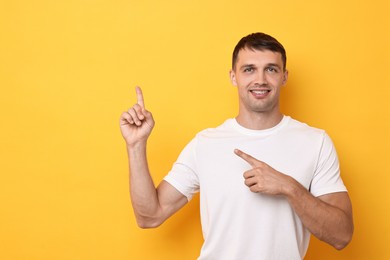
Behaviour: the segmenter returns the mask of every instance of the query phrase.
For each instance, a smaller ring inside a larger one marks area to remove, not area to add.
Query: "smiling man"
[[[263,33],[254,33],[241,39],[235,48],[230,76],[233,85],[237,87],[239,99],[239,110],[236,118],[228,119],[218,127],[202,131],[195,136],[184,149],[165,178],[156,188],[149,172],[146,154],[146,143],[155,123],[151,114],[145,107],[143,96],[140,88],[136,89],[138,102],[121,116],[120,122],[122,134],[126,142],[130,166],[130,185],[132,203],[138,225],[143,228],[157,227],[187,203],[195,193],[200,192],[201,219],[204,241],[198,260],[242,260],[303,259],[308,247],[311,234],[338,249],[344,248],[352,238],[353,227],[351,202],[340,175],[338,158],[331,140],[325,131],[311,127],[281,113],[279,104],[281,88],[287,83],[286,56],[284,48],[275,38]]]
[[[233,67],[230,73],[232,84],[238,87],[239,101],[239,114],[237,118],[238,123],[254,129],[265,129],[276,125],[282,119],[282,115],[279,110],[279,99],[281,87],[287,82],[288,73],[285,67],[281,53],[268,50],[257,50],[252,47],[246,47],[246,48],[235,50],[234,54]],[[264,120],[271,120],[271,122],[265,123]],[[252,127],[247,123],[254,124]],[[258,120],[262,120],[261,124]]]

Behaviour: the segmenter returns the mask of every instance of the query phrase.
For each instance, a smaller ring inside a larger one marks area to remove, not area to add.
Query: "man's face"
[[[230,73],[232,84],[238,88],[240,111],[240,113],[266,113],[279,112],[279,102],[280,90],[287,80],[288,72],[283,70],[283,61],[280,53],[274,52],[267,50],[261,51],[257,50],[243,49],[239,52],[235,68]]]

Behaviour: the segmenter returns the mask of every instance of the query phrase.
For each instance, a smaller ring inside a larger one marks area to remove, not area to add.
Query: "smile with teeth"
[[[249,91],[257,95],[262,95],[266,94],[270,92],[270,90],[251,90]]]
[[[267,97],[271,91],[270,89],[259,89],[255,88],[257,89],[251,89],[249,90],[253,97],[257,99],[262,99]]]

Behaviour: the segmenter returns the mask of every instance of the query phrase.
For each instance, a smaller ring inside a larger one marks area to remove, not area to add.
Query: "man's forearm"
[[[128,157],[129,159],[130,191],[131,199],[134,211],[137,221],[138,225],[142,227],[146,227],[151,224],[146,224],[151,221],[157,213],[159,208],[159,203],[156,188],[151,177],[148,166],[146,152],[146,141],[145,143],[141,143],[130,146],[127,146]]]
[[[351,241],[353,230],[352,211],[350,207],[350,202],[347,193],[343,192],[326,195],[320,198],[315,197],[300,184],[294,180],[292,180],[292,184],[287,195],[287,199],[294,210],[301,220],[304,225],[314,236],[340,250],[346,246]],[[338,202],[338,207],[333,206],[332,202]]]

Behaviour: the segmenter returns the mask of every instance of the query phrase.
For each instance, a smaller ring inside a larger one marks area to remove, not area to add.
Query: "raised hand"
[[[245,180],[245,184],[249,187],[252,192],[261,193],[272,195],[285,195],[288,191],[288,186],[289,188],[293,179],[289,176],[277,171],[267,164],[236,148],[234,151],[236,155],[237,155],[250,164],[253,168],[247,171],[243,175]]]
[[[149,136],[153,128],[155,123],[151,113],[145,109],[144,99],[141,88],[136,86],[137,103],[132,106],[127,112],[123,112],[120,118],[120,127],[122,135],[128,145],[134,145],[140,142],[145,142]]]

